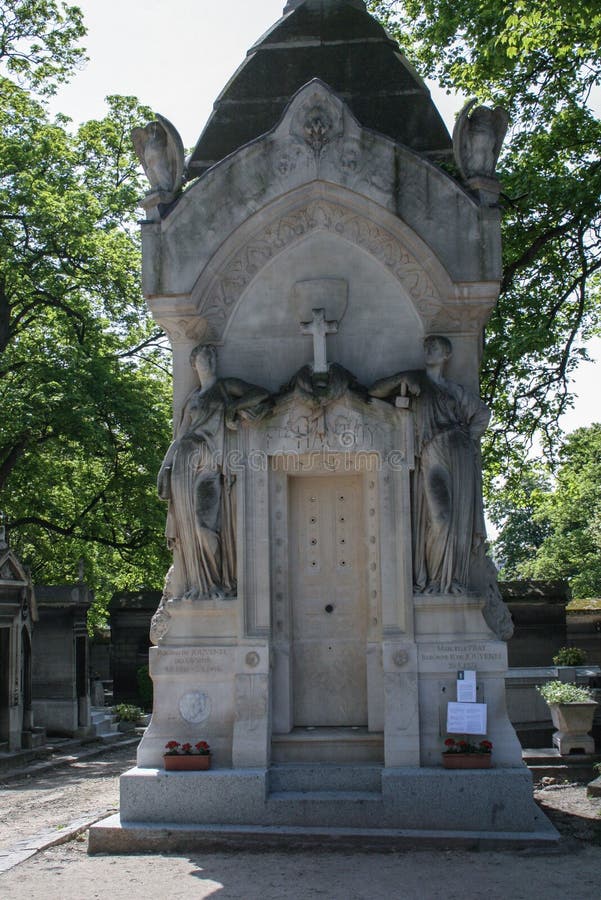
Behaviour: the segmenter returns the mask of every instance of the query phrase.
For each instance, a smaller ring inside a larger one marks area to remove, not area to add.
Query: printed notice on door
[[[447,732],[451,734],[485,735],[487,731],[487,704],[481,703],[473,703],[449,702],[447,713]]]

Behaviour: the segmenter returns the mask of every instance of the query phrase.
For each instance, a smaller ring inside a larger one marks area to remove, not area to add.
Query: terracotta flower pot
[[[443,766],[447,769],[482,769],[491,767],[491,762],[492,754],[488,753],[442,753]]]
[[[164,767],[166,771],[199,771],[211,769],[211,755],[198,755],[163,755]]]

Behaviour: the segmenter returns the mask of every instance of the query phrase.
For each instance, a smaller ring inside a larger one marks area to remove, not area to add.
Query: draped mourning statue
[[[389,399],[408,394],[414,398],[416,451],[416,469],[414,477],[413,516],[413,549],[415,592],[460,594],[468,591],[471,555],[486,542],[481,489],[480,439],[489,422],[490,412],[478,396],[444,377],[444,368],[452,353],[452,344],[443,336],[429,336],[424,341],[425,371],[402,372],[376,382],[368,392],[376,398]]]
[[[262,388],[235,378],[217,379],[216,374],[217,351],[214,346],[200,345],[192,351],[190,359],[201,385],[189,395],[184,405],[176,436],[168,450],[158,475],[158,491],[161,498],[170,501],[166,531],[168,546],[176,552],[177,592],[190,599],[217,599],[235,595],[237,587],[236,567],[235,500],[235,474],[231,468],[231,451],[235,449],[233,434],[240,420],[258,420],[270,409],[269,393]]]

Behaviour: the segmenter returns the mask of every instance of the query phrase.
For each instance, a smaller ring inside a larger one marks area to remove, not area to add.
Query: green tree
[[[488,481],[522,467],[534,435],[538,436],[548,457],[552,456],[559,436],[558,419],[571,403],[569,376],[586,354],[586,340],[599,331],[601,251],[601,122],[589,106],[590,95],[601,76],[601,8],[597,0],[563,0],[547,5],[532,0],[375,0],[369,6],[382,17],[420,71],[450,89],[504,106],[509,111],[513,125],[499,167],[504,189],[504,274],[499,303],[488,326],[482,376],[483,396],[494,409],[494,421],[484,448]]]
[[[566,437],[559,454],[560,462],[553,489],[533,490],[530,497],[533,525],[543,527],[547,534],[533,554],[523,557],[516,569],[519,577],[543,579],[568,579],[575,598],[601,597],[601,423],[579,429]]]
[[[45,584],[74,579],[81,556],[85,560],[85,578],[98,594],[97,617],[114,590],[160,586],[168,561],[163,541],[164,506],[156,497],[155,474],[170,436],[170,394],[169,361],[162,333],[150,320],[139,286],[140,256],[135,206],[144,188],[129,136],[131,128],[148,120],[152,114],[131,97],[108,97],[108,115],[75,129],[65,117],[50,118],[43,100],[9,78],[0,77],[0,410],[0,508],[5,512],[12,546],[31,567],[34,580]],[[68,47],[75,34],[63,33],[63,51],[50,63],[39,50],[29,52],[30,69],[16,68],[49,91],[53,64],[55,80],[65,76],[79,54]],[[23,3],[9,7],[38,14],[42,8],[56,10],[57,4]],[[54,47],[44,31],[42,46]],[[70,10],[71,21],[79,21],[76,11]]]
[[[80,8],[49,0],[0,0],[0,75],[10,78],[41,93],[52,94],[60,83],[68,79],[74,67],[85,59],[85,51],[76,43],[86,34]]]
[[[549,492],[550,484],[548,475],[541,466],[534,467],[523,475],[518,489],[510,486],[498,491],[490,498],[487,509],[490,519],[499,530],[492,546],[493,557],[499,569],[499,578],[504,581],[523,578],[524,568],[533,558],[550,531],[549,523],[546,517],[538,515],[537,498]]]

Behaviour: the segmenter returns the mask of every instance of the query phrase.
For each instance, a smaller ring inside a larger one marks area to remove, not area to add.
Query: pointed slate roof
[[[440,159],[448,158],[452,151],[451,139],[425,85],[384,29],[366,10],[362,0],[289,0],[284,15],[249,51],[246,59],[224,88],[189,160],[189,177],[196,176],[240,147],[272,129],[280,119],[287,104],[301,87],[315,77],[322,79],[348,104],[361,125],[379,132],[415,150]]]

